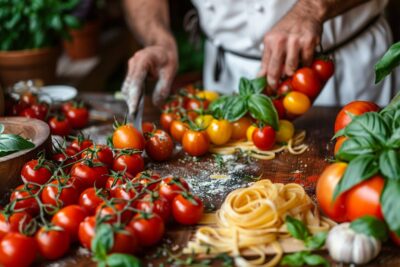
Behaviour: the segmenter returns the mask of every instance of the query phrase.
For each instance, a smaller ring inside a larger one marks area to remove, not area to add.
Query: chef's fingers
[[[258,77],[265,76],[267,75],[268,63],[270,59],[271,51],[269,48],[269,46],[264,45],[263,55],[262,57],[261,66],[259,71],[257,75]]]
[[[169,96],[173,79],[175,73],[172,68],[167,67],[160,70],[158,74],[159,78],[155,86],[155,88],[153,94],[152,101],[155,106],[160,106],[168,96]]]
[[[289,38],[289,39],[287,43],[287,53],[284,70],[286,75],[288,76],[292,76],[296,70],[298,66],[300,53],[300,47],[298,38],[296,37]]]
[[[268,64],[267,75],[268,83],[274,90],[277,86],[280,78],[281,77],[282,67],[285,61],[286,51],[286,45],[285,38],[280,38],[276,36],[277,40],[275,40],[275,44],[271,49],[271,55]]]
[[[304,37],[303,35],[302,45],[302,49],[301,53],[302,57],[302,62],[304,66],[308,66],[311,65],[313,59],[315,48],[319,43],[319,38],[311,35],[305,35]]]

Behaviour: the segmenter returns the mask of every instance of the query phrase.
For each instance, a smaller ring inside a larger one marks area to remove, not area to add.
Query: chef
[[[230,93],[237,91],[240,77],[252,78],[265,75],[271,88],[277,88],[280,77],[284,75],[291,76],[299,65],[308,65],[312,62],[315,51],[320,50],[332,54],[336,65],[335,75],[326,85],[315,104],[323,105],[342,105],[356,99],[370,100],[382,105],[387,104],[393,94],[396,83],[396,74],[374,86],[374,65],[386,51],[392,42],[390,28],[382,14],[388,0],[214,0],[192,0],[199,15],[201,27],[207,37],[203,80],[205,88],[223,93]],[[130,113],[136,109],[145,77],[149,75],[158,79],[153,95],[153,101],[157,106],[170,94],[170,87],[177,70],[178,60],[176,43],[169,29],[168,0],[125,0],[128,22],[145,48],[135,53],[128,63],[128,71],[122,91],[126,97]]]

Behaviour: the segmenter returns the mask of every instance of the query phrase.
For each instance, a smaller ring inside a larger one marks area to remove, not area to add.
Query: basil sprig
[[[2,157],[22,150],[34,148],[35,146],[33,143],[25,139],[19,135],[13,134],[4,134],[4,125],[0,123],[0,157]]]
[[[388,75],[392,72],[393,69],[400,65],[400,42],[393,44],[385,54],[379,61],[375,66],[375,83],[379,83],[381,81]]]
[[[248,113],[254,118],[265,124],[268,124],[276,130],[278,130],[279,121],[277,112],[270,98],[262,93],[267,84],[266,78],[261,77],[256,79],[250,80],[245,78],[241,78],[239,86],[239,95],[225,96],[220,98],[212,103],[209,108],[214,117],[227,119],[229,121],[235,121],[246,115]]]

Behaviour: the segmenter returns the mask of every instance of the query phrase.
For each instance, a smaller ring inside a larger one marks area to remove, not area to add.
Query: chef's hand
[[[171,85],[177,70],[178,60],[176,49],[157,45],[149,46],[135,53],[128,61],[128,72],[122,87],[122,92],[125,97],[129,110],[129,114],[134,114],[139,103],[141,92],[146,77],[149,76],[158,80],[155,87],[152,100],[156,106],[162,103],[169,94]]]
[[[311,14],[298,9],[292,9],[289,13],[282,18],[270,31],[266,33],[263,40],[264,48],[261,69],[258,76],[267,76],[268,83],[274,90],[277,86],[279,81],[283,73],[289,76],[293,75],[300,62],[306,66],[312,63],[315,47],[319,45],[322,32],[322,22],[315,18]]]

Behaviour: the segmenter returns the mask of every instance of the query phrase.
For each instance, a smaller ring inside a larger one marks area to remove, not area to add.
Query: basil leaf
[[[253,89],[253,87],[251,81],[243,77],[240,79],[239,86],[239,94],[242,96],[249,96],[255,93]]]
[[[112,247],[114,242],[114,233],[111,225],[109,224],[104,223],[97,226],[95,236],[91,243],[91,248],[95,258],[102,260],[104,260]]]
[[[389,128],[385,121],[378,112],[368,112],[358,116],[354,117],[350,123],[346,127],[344,132],[346,136],[351,137],[358,137],[373,138],[377,140],[382,144],[385,144],[387,139],[389,135]]]
[[[387,145],[392,148],[396,148],[394,149],[400,148],[400,127],[398,128],[396,128],[392,133],[392,134],[387,142]]]
[[[295,238],[304,241],[310,234],[307,228],[303,222],[299,220],[288,215],[287,217],[286,215],[285,221],[288,232]]]
[[[235,96],[230,99],[231,100],[226,102],[225,108],[223,112],[223,117],[231,122],[235,121],[239,119],[245,115],[248,112],[247,105],[246,101],[243,96]]]
[[[375,84],[379,83],[381,81],[388,75],[392,72],[393,69],[397,67],[400,63],[400,42],[393,44],[381,59],[375,65]]]
[[[280,129],[279,128],[278,124],[279,125],[278,121],[279,121],[277,112],[270,98],[264,95],[253,95],[249,98],[248,103],[248,108],[250,113],[252,117],[261,121],[269,125],[276,130]]]
[[[250,81],[253,89],[253,92],[256,94],[258,94],[262,93],[267,85],[267,81],[265,77],[260,77],[255,79],[254,79]]]
[[[311,249],[311,250],[318,249],[324,246],[327,236],[327,232],[320,232],[318,233],[317,233],[312,236],[307,237],[304,243],[305,243],[306,248]]]
[[[400,193],[400,181],[396,180],[387,180],[384,188],[381,194],[380,203],[381,203],[381,207],[385,220],[389,226],[390,230],[395,231],[397,235],[400,235],[400,203],[399,199]]]
[[[388,239],[388,232],[386,224],[382,221],[372,216],[364,216],[354,221],[350,224],[350,228],[354,230],[355,232],[364,234],[370,236],[375,237],[375,238],[384,242]]]
[[[387,150],[382,152],[379,158],[379,163],[380,171],[386,178],[396,180],[400,180],[400,153],[394,150]]]
[[[359,183],[363,181],[368,179],[374,175],[379,171],[379,168],[376,157],[373,155],[360,155],[350,161],[348,165],[342,178],[337,185],[334,192],[334,199],[344,192],[350,189]]]
[[[318,265],[326,266],[330,266],[329,262],[323,257],[319,255],[315,254],[311,254],[307,255],[304,255],[303,258],[304,261],[307,265],[312,266],[320,266]]]
[[[0,151],[3,152],[19,151],[22,150],[33,148],[36,146],[31,142],[18,135],[12,134],[0,134]]]
[[[208,109],[210,109],[209,110],[215,118],[219,118],[222,117],[222,116],[224,109],[226,103],[230,97],[228,96],[223,96],[219,98],[211,103]]]
[[[287,255],[285,255],[282,259],[280,263],[280,265],[285,265],[289,266],[298,267],[302,266],[305,264],[304,257],[311,254],[310,252],[306,251],[300,251],[302,252],[298,252]]]
[[[107,266],[112,267],[140,267],[141,265],[140,261],[135,257],[131,255],[127,254],[114,253],[108,256],[107,257],[106,262]]]
[[[357,138],[350,138],[343,143],[338,152],[336,156],[339,159],[346,161],[350,161],[359,155],[368,154],[374,153],[380,147],[377,143],[375,139],[371,138],[361,137]]]

